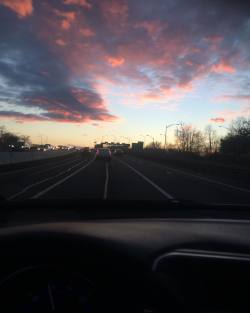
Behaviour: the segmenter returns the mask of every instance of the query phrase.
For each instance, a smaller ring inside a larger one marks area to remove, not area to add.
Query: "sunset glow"
[[[63,0],[59,1],[0,0],[0,91],[0,124],[14,131],[29,135],[35,142],[41,132],[53,143],[91,144],[103,136],[114,134],[118,138],[123,136],[138,140],[141,133],[151,133],[159,140],[166,123],[175,123],[182,121],[201,127],[211,123],[215,125],[228,123],[237,116],[250,116],[249,88],[250,84],[250,69],[249,38],[250,24],[247,10],[240,3],[227,8],[224,2],[208,1],[179,1],[158,0],[154,1],[106,0]]]

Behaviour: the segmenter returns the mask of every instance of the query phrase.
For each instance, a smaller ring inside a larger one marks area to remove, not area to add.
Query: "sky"
[[[201,129],[210,123],[222,134],[226,130],[217,126],[227,126],[233,118],[250,115],[250,4],[241,0],[236,1],[232,4],[224,0],[49,0],[0,0],[0,124],[14,132],[31,136],[31,141],[56,144],[91,145],[96,141],[134,141],[141,140],[152,141],[151,138],[162,141],[165,126],[182,122],[191,124]],[[174,126],[169,133],[169,141],[174,142]]]

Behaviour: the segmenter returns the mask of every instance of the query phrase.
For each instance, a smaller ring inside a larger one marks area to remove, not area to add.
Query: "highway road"
[[[110,162],[99,160],[95,160],[93,156],[83,156],[79,154],[75,154],[65,159],[51,159],[44,164],[38,163],[28,167],[7,172],[1,172],[0,177],[1,195],[7,199],[12,200],[17,200],[45,198],[73,198],[135,200],[159,200],[170,199],[178,201],[187,200],[204,203],[225,204],[250,204],[250,190],[235,186],[231,184],[166,166],[149,161],[140,159],[127,155],[120,157],[113,157]]]

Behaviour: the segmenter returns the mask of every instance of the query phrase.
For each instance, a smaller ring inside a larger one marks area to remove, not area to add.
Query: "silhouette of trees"
[[[30,138],[27,136],[18,136],[18,135],[8,131],[2,126],[0,126],[0,150],[3,151],[9,150],[9,149],[18,147],[19,145],[20,147],[20,143],[25,144],[30,144]]]
[[[207,125],[205,128],[204,133],[204,138],[205,142],[204,143],[205,149],[205,153],[210,154],[215,153],[219,151],[220,141],[216,131],[215,131],[211,125]]]
[[[161,143],[157,141],[154,141],[150,143],[145,147],[148,149],[161,149],[162,147]]]
[[[201,153],[204,149],[204,142],[205,144],[204,136],[201,131],[190,125],[184,123],[180,123],[179,127],[175,130],[176,143],[178,150],[182,152]]]
[[[239,157],[243,154],[249,154],[250,152],[250,119],[248,118],[240,117],[233,121],[232,122],[229,128],[229,132],[221,141],[221,145],[220,149],[221,153],[234,155],[235,157]]]

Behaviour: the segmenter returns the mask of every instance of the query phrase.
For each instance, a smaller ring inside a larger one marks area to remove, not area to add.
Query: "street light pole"
[[[165,138],[165,134],[160,134],[160,136],[164,136],[164,140]],[[164,143],[164,150],[165,148],[165,141]]]
[[[153,143],[154,146],[155,142],[155,141],[153,136],[147,134],[146,136],[150,137],[151,139],[152,137]]]
[[[146,136],[150,137],[153,141],[154,144],[154,137],[150,135],[147,134]]]
[[[123,138],[127,140],[130,146],[131,138],[130,137],[120,136]]]
[[[173,124],[167,125],[166,123],[165,132],[165,138],[164,149],[167,150],[167,132],[168,128],[172,127],[173,126],[177,126],[181,124],[178,123]]]
[[[43,135],[38,135],[38,136],[40,139],[41,145],[43,145]]]
[[[146,141],[146,136],[142,134],[138,135],[141,137],[143,137],[145,143]]]

